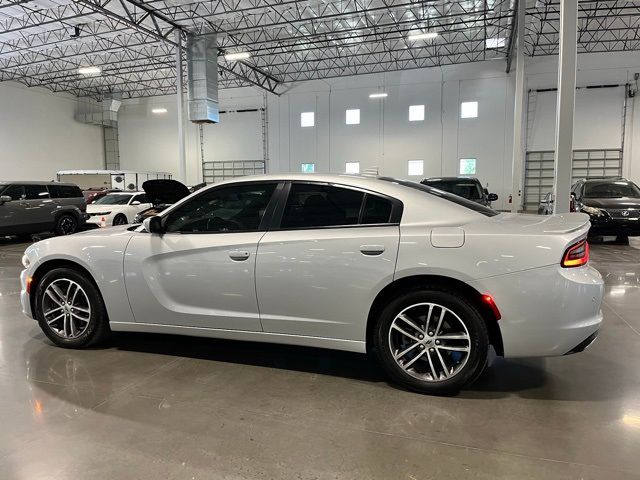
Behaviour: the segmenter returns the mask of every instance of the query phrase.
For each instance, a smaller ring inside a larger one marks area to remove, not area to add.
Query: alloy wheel
[[[74,219],[68,216],[64,216],[64,217],[60,219],[59,225],[59,229],[62,235],[69,235],[75,233],[75,223]]]
[[[64,339],[72,339],[81,336],[89,326],[91,318],[91,308],[88,296],[82,287],[75,281],[65,278],[60,278],[53,281],[46,289],[43,296],[42,308],[44,319],[52,332]]]
[[[467,328],[464,322],[458,315],[448,308],[442,305],[434,303],[418,303],[410,306],[401,311],[394,319],[388,333],[389,348],[397,365],[408,374],[417,379],[428,382],[440,382],[450,379],[461,371],[468,361],[471,351],[471,339]]]

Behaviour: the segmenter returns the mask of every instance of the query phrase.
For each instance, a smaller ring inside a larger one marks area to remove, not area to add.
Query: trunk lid
[[[570,213],[542,216],[543,215],[523,214],[504,213],[479,222],[474,222],[463,227],[467,231],[475,233],[492,233],[520,235],[561,235],[570,234],[576,232],[582,233],[583,229],[585,234],[590,226],[589,215],[582,213]]]

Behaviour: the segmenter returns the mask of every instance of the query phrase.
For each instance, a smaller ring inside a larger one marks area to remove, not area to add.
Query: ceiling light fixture
[[[154,108],[151,110],[153,114],[162,114],[167,113],[167,109],[165,108]]]
[[[237,52],[239,53],[235,53],[225,54],[224,56],[227,61],[235,61],[247,59],[252,55],[248,52]]]
[[[388,94],[386,93],[374,93],[369,95],[369,98],[384,98],[388,96]]]
[[[412,41],[425,40],[435,39],[439,35],[438,32],[435,32],[431,31],[433,32],[415,33],[409,34],[407,38]]]
[[[89,66],[85,67],[79,67],[77,71],[78,71],[79,74],[84,75],[93,75],[102,73],[100,67],[94,66]]]
[[[496,37],[498,38],[488,38],[485,40],[485,44],[487,49],[492,49],[504,47],[506,43],[506,39],[501,37]]]

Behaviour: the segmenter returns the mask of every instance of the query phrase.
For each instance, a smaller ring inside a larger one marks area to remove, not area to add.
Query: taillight
[[[578,267],[587,264],[589,260],[589,245],[587,240],[582,240],[571,246],[565,251],[561,264],[562,267],[567,268]]]

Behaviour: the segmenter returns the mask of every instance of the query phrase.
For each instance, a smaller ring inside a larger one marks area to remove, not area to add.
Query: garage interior
[[[339,173],[379,175],[417,181],[431,177],[472,176],[498,198],[491,205],[497,211],[536,213],[547,195],[568,199],[555,205],[558,213],[569,211],[570,184],[585,177],[621,177],[640,183],[640,108],[635,108],[640,76],[640,4],[615,0],[457,1],[357,0],[0,0],[0,181],[56,181],[62,172],[117,172],[124,183],[139,184],[123,173],[167,175],[191,186],[262,173]],[[477,381],[454,397],[425,396],[392,386],[371,356],[312,348],[138,333],[115,333],[107,344],[84,350],[56,348],[21,310],[19,277],[24,249],[49,234],[0,237],[0,410],[4,424],[0,438],[0,479],[158,478],[193,479],[295,478],[308,479],[552,478],[565,479],[640,478],[640,238],[599,237],[591,245],[591,263],[605,277],[604,320],[597,341],[581,354],[543,359],[496,359]]]

